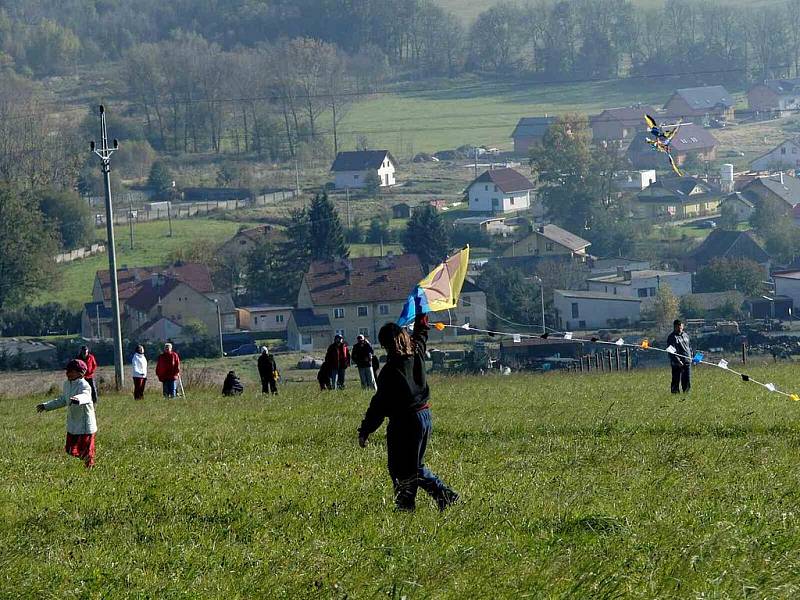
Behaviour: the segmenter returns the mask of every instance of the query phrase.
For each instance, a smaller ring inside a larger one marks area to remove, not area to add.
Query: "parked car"
[[[259,349],[257,345],[252,343],[242,345],[231,351],[225,354],[228,356],[243,356],[255,354],[259,354]]]
[[[709,221],[704,221],[700,223],[699,224],[699,228],[704,229],[715,229],[717,226],[716,222],[712,220],[707,220]]]

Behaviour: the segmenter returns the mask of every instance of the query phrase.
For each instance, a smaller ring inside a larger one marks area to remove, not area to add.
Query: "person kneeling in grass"
[[[430,392],[426,379],[424,360],[429,329],[427,315],[422,314],[418,305],[412,338],[405,329],[394,323],[388,323],[381,328],[378,339],[387,352],[387,359],[378,378],[377,389],[359,429],[359,443],[362,448],[367,445],[369,437],[388,416],[387,437],[388,469],[394,485],[396,509],[403,511],[414,511],[418,486],[423,488],[436,502],[439,509],[443,510],[458,500],[459,496],[425,467],[423,460],[432,429],[431,413],[429,404]]]
[[[75,359],[69,362],[66,367],[66,374],[67,380],[64,384],[62,395],[56,399],[36,405],[37,412],[49,411],[66,406],[67,410],[67,429],[65,450],[67,454],[80,458],[84,461],[86,468],[94,467],[95,460],[95,437],[97,429],[94,406],[92,399],[92,389],[84,378],[87,370],[87,365],[83,360]]]

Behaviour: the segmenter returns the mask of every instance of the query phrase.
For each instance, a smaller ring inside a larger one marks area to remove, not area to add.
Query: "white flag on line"
[[[776,390],[776,386],[772,383],[768,383],[763,386],[771,392],[775,392]]]
[[[573,333],[571,332],[565,332],[564,334],[564,338],[565,340],[569,340],[573,339]]]
[[[669,344],[665,350],[667,353],[674,354],[676,353],[676,349],[674,346],[670,345]]]
[[[617,346],[621,346],[624,345],[624,341],[623,338],[619,338],[615,343]]]
[[[521,343],[521,336],[518,334],[514,334],[513,337],[513,342],[516,343]]]
[[[462,325],[462,329],[469,331],[471,328],[469,323],[464,323],[466,324]]]
[[[718,363],[718,367],[728,370],[728,363],[725,359],[721,359]]]

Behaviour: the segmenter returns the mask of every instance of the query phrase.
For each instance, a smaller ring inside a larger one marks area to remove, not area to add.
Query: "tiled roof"
[[[213,292],[205,294],[207,298],[213,301],[217,301],[219,303],[220,311],[223,314],[235,313],[236,307],[230,293],[225,292],[221,293]]]
[[[573,251],[578,251],[587,248],[591,243],[580,237],[553,224],[550,224],[538,227],[533,231],[552,241]]]
[[[118,286],[120,299],[126,299],[135,294],[140,283],[150,278],[153,273],[159,273],[179,280],[201,293],[208,293],[214,290],[209,267],[198,263],[177,263],[177,264],[164,267],[154,266],[117,269]],[[111,300],[109,270],[97,270],[96,275],[102,286],[104,299]]]
[[[797,94],[800,87],[800,78],[796,78],[792,79],[773,79],[764,81],[755,85],[762,85],[768,88],[776,94],[779,95],[788,95]]]
[[[312,263],[304,278],[314,306],[324,306],[365,302],[387,302],[405,300],[419,281],[425,276],[417,255],[405,254],[383,259],[375,257],[353,258],[348,263],[331,261],[316,261]],[[350,270],[350,284],[346,280],[346,272],[348,265]]]
[[[682,202],[695,201],[706,196],[712,191],[710,185],[695,178],[686,176],[687,177],[674,177],[658,180],[652,183],[637,195],[637,199],[642,202],[659,202],[665,199]],[[693,195],[690,194],[698,186],[702,191]]]
[[[144,312],[148,312],[173,290],[181,284],[180,280],[170,277],[162,277],[155,286],[149,278],[138,285],[135,293],[128,298],[125,305],[138,309]]]
[[[787,174],[783,174],[782,181],[772,176],[768,177],[760,177],[749,184],[743,190],[745,193],[752,187],[760,183],[770,191],[789,204],[793,206],[800,203],[800,180]]]
[[[386,150],[367,150],[363,151],[351,151],[339,152],[331,168],[331,171],[361,171],[371,169],[378,169],[386,158],[388,156],[392,163],[396,164],[394,157]]]
[[[698,125],[692,124],[682,125],[671,142],[672,148],[672,152],[676,154],[709,149],[717,146],[718,142],[714,136],[705,129]],[[639,153],[648,152],[655,152],[645,140],[648,136],[647,132],[640,131],[633,139],[628,153],[635,152]]]
[[[746,258],[761,264],[768,262],[771,258],[752,237],[748,232],[731,231],[715,228],[697,248],[690,252],[688,256],[699,265],[706,264],[715,258]]]
[[[491,183],[495,185],[504,193],[529,190],[534,189],[533,183],[520,173],[512,168],[500,168],[496,169],[491,169],[486,171],[474,180],[469,187],[478,183]]]
[[[641,123],[643,128],[645,127],[644,122],[644,115],[649,114],[654,115],[656,111],[650,105],[643,105],[641,106],[621,107],[605,109],[599,114],[591,117],[591,124],[601,124],[608,121],[617,121],[626,124],[634,125]]]
[[[520,119],[511,135],[512,138],[523,137],[542,137],[550,126],[556,121],[556,117],[526,117]]]
[[[710,109],[720,106],[727,108],[733,107],[734,103],[730,94],[723,86],[703,86],[705,87],[684,88],[676,90],[675,95],[679,96],[694,110]]]

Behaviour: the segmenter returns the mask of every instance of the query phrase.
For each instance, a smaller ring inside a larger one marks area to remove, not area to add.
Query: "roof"
[[[686,176],[684,177],[675,177],[658,180],[652,183],[637,194],[637,199],[642,202],[657,202],[667,199],[671,202],[677,200],[681,202],[688,201],[694,201],[708,195],[712,188],[708,184],[693,177]],[[702,191],[693,195],[690,193],[699,186]]]
[[[497,222],[504,223],[505,219],[504,217],[472,216],[474,217],[467,217],[456,219],[454,222],[455,225],[480,225],[484,223]]]
[[[292,316],[298,329],[326,329],[330,327],[330,322],[327,315],[315,315],[311,309],[296,309],[292,311]]]
[[[714,229],[698,247],[690,252],[688,256],[700,265],[706,264],[715,258],[747,258],[761,264],[768,262],[770,257],[753,238],[749,232],[732,231],[720,229]]]
[[[498,187],[503,193],[531,190],[535,187],[533,183],[520,173],[514,169],[510,168],[499,168],[497,169],[491,169],[486,171],[470,183],[469,187],[477,183],[492,183]]]
[[[772,275],[773,278],[782,278],[787,279],[800,280],[800,271],[796,270],[794,271],[774,272]]]
[[[553,224],[548,224],[534,229],[533,233],[540,235],[573,251],[578,251],[587,248],[591,243],[586,240],[563,229]]]
[[[230,293],[225,292],[223,293],[212,292],[206,294],[206,297],[215,302],[219,302],[219,306],[221,314],[226,314],[235,312],[236,308],[235,304]]]
[[[612,121],[618,121],[627,124],[636,125],[634,124],[644,123],[644,115],[649,114],[653,115],[656,111],[652,106],[646,105],[639,106],[619,107],[605,109],[600,113],[591,117],[590,124]]]
[[[610,300],[642,303],[640,298],[630,298],[603,292],[589,291],[561,290],[554,290],[554,293],[560,294],[566,298],[583,299]]]
[[[758,156],[750,161],[751,165],[763,159],[772,154],[782,147],[787,144],[793,144],[797,147],[800,147],[800,137],[796,137],[791,139],[786,139],[781,142],[776,146]]]
[[[734,103],[730,94],[723,86],[709,86],[689,88],[684,88],[676,90],[674,94],[680,97],[694,110],[699,110],[715,108],[717,107],[732,108]]]
[[[544,116],[546,117],[524,117],[520,119],[511,135],[512,138],[523,137],[542,137],[550,126],[557,121],[555,117]]]
[[[647,269],[649,270],[636,270],[628,271],[630,274],[630,279],[626,279],[626,275],[620,276],[615,274],[599,276],[586,279],[588,282],[609,283],[625,285],[631,285],[633,279],[645,279],[659,277],[668,277],[686,275],[690,276],[689,272],[679,272]]]
[[[671,145],[674,153],[684,153],[703,150],[713,148],[717,146],[718,142],[709,131],[695,124],[686,124],[681,127],[672,140]],[[651,153],[655,152],[646,141],[648,133],[644,131],[639,131],[633,139],[628,152]]]
[[[200,293],[208,293],[214,290],[209,267],[198,263],[177,263],[166,267],[154,266],[130,268],[124,267],[117,270],[118,286],[120,299],[125,300],[135,294],[140,283],[150,278],[153,273],[160,273],[179,280]],[[96,275],[102,286],[104,298],[110,302],[111,296],[109,270],[97,270]]]
[[[238,307],[242,310],[245,310],[252,313],[255,312],[281,311],[292,310],[293,306],[285,305],[259,304],[261,305],[255,305]]]
[[[362,151],[344,151],[337,154],[336,158],[331,167],[331,171],[362,171],[372,169],[378,169],[388,155],[393,164],[397,164],[397,162],[388,150],[364,150]]]
[[[739,192],[733,192],[726,196],[723,200],[723,202],[730,201],[737,201],[742,203],[746,206],[750,208],[754,208],[754,204]]]
[[[779,96],[785,95],[796,94],[800,91],[796,88],[800,87],[800,78],[795,78],[793,79],[776,79],[766,80],[756,84],[752,87],[762,86],[766,87]]]
[[[241,236],[246,237],[254,241],[259,241],[265,237],[272,238],[284,237],[284,231],[274,225],[266,224],[258,225],[258,226],[240,230],[232,239]]]
[[[149,278],[138,285],[134,294],[127,299],[126,305],[140,310],[144,312],[148,312],[173,290],[179,286],[182,282],[172,277],[162,277],[155,286]]]
[[[794,205],[800,203],[800,180],[787,174],[783,174],[782,181],[773,177],[761,177],[756,179],[742,189],[745,193],[749,188],[759,183],[783,200],[789,204]]]
[[[304,282],[308,288],[313,304],[317,306],[336,305],[355,303],[386,302],[405,300],[410,292],[425,275],[418,257],[412,253],[383,258],[371,257],[356,258],[346,261],[313,261],[304,277]],[[350,283],[346,283],[346,270],[350,270]]]

